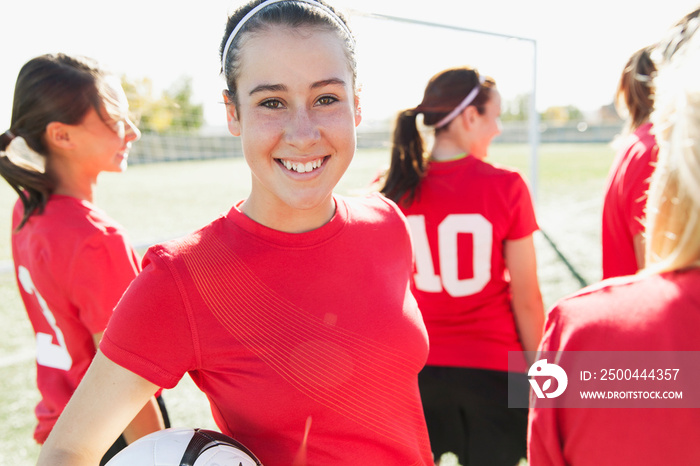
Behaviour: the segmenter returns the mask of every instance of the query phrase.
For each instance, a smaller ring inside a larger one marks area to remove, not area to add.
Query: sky
[[[417,105],[429,76],[449,66],[469,65],[494,78],[505,102],[532,90],[534,84],[538,111],[553,106],[573,105],[588,113],[612,102],[617,80],[627,59],[636,50],[659,39],[671,24],[698,5],[698,0],[665,0],[655,8],[637,0],[590,0],[584,3],[565,0],[494,0],[478,2],[466,0],[328,0],[348,14],[357,39],[363,113],[366,124],[392,116],[399,110]],[[109,69],[132,80],[150,78],[158,94],[184,77],[192,78],[194,103],[203,104],[207,126],[222,126],[226,123],[221,94],[225,82],[219,75],[218,49],[227,16],[242,2],[235,0],[122,0],[110,3],[97,0],[35,0],[26,2],[15,1],[3,6],[3,24],[0,30],[2,61],[0,76],[0,131],[9,127],[15,78],[22,65],[33,57],[50,51],[93,56]],[[367,13],[399,17],[489,33],[482,34],[366,17]],[[505,39],[495,34],[527,39]]]

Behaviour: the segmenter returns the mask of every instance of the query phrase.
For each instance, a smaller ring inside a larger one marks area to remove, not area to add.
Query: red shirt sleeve
[[[124,236],[117,233],[107,233],[99,232],[87,239],[75,254],[68,273],[72,273],[72,278],[68,282],[72,288],[68,294],[78,310],[80,319],[92,334],[101,332],[105,329],[111,317],[114,308],[124,292],[139,272],[138,258]]]
[[[187,371],[197,367],[197,359],[192,337],[191,315],[179,288],[177,277],[163,258],[159,257],[157,248],[152,248],[146,255],[143,262],[144,270],[132,283],[117,306],[100,345],[101,351],[112,361],[157,385],[166,388],[173,388]]]
[[[511,186],[509,203],[512,209],[511,226],[506,239],[514,240],[526,237],[530,235],[538,229],[534,208],[530,191],[528,186],[520,174],[514,171],[513,175],[515,179]]]

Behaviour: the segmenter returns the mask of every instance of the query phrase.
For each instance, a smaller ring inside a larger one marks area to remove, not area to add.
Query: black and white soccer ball
[[[201,429],[183,428],[168,428],[145,436],[134,442],[116,455],[108,462],[106,466],[261,466],[260,462],[252,452],[239,442],[219,432]]]

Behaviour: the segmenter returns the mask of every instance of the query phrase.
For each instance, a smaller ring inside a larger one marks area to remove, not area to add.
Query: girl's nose
[[[138,140],[141,136],[141,132],[131,120],[128,117],[125,121],[125,138],[126,142],[130,142]]]
[[[285,133],[285,141],[289,144],[301,150],[303,150],[313,145],[320,139],[320,132],[308,110],[305,108],[294,112],[287,126]]]

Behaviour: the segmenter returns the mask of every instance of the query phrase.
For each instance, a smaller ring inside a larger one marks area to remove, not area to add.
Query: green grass
[[[174,162],[132,166],[123,174],[101,174],[95,202],[126,228],[135,243],[142,244],[158,241],[183,234],[207,223],[221,213],[227,211],[233,202],[246,196],[250,188],[250,174],[245,162],[240,159]],[[562,205],[562,200],[602,200],[603,183],[613,155],[609,146],[601,144],[545,144],[540,147],[538,199],[542,206]],[[338,187],[338,191],[345,194],[354,194],[365,189],[368,183],[388,162],[388,152],[384,150],[363,150],[358,153]],[[17,196],[6,183],[0,183],[0,262],[11,260],[10,242],[10,213]],[[529,179],[530,155],[527,145],[493,145],[489,161],[520,169]]]
[[[96,203],[128,230],[133,243],[141,247],[184,234],[202,226],[229,209],[234,201],[245,198],[250,188],[250,173],[242,158],[210,161],[168,163],[132,166],[125,174],[104,174],[99,181]],[[589,282],[599,279],[600,259],[599,244],[600,214],[605,178],[614,154],[611,148],[602,144],[551,144],[541,146],[539,159],[538,218],[541,226]],[[31,438],[35,423],[33,409],[39,397],[34,378],[33,335],[11,273],[0,273],[0,319],[7,331],[0,341],[0,424],[4,427],[0,442],[0,464],[24,465],[34,463],[39,450]],[[175,426],[215,428],[206,399],[186,377],[176,388],[164,394]],[[540,282],[547,308],[557,299],[578,289],[578,284],[540,234],[535,237],[538,256]],[[366,191],[368,184],[389,161],[386,150],[363,150],[358,153],[336,191],[346,195]],[[10,213],[17,195],[2,181],[0,188],[0,269],[11,261],[10,240]],[[524,145],[493,145],[490,158],[493,162],[518,168],[529,178],[529,148]]]

